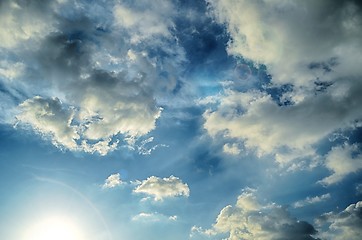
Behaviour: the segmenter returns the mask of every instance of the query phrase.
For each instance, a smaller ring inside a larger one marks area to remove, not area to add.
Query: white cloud
[[[240,154],[241,150],[240,149],[236,143],[231,144],[229,143],[225,144],[224,143],[223,150],[224,152],[231,155],[236,155]]]
[[[177,218],[179,218],[175,215],[171,216],[167,216],[156,212],[152,213],[148,213],[142,212],[132,217],[132,221],[142,222],[146,223],[159,222],[177,221]]]
[[[179,196],[183,196],[188,197],[190,192],[188,185],[184,183],[177,177],[171,175],[169,178],[161,178],[152,176],[141,182],[139,186],[137,186],[134,190],[135,193],[142,193],[153,196],[155,201],[161,201],[165,198],[175,197]]]
[[[358,152],[358,145],[343,145],[345,146],[340,146],[332,148],[332,150],[326,155],[325,165],[328,169],[332,171],[332,175],[329,176],[320,181],[320,183],[328,185],[334,184],[339,182],[349,174],[359,172],[362,168],[362,153],[354,154]]]
[[[51,22],[52,23],[51,18],[40,12],[39,7],[36,3],[31,3],[25,4],[20,1],[2,1],[2,5],[0,9],[0,40],[0,48],[5,48],[12,49],[16,47],[20,44],[22,44],[22,47],[27,47],[25,43],[34,46],[35,43],[39,43],[39,40],[45,35],[52,30]],[[23,11],[25,9],[28,11]]]
[[[273,1],[266,0],[254,1],[217,0],[209,1],[213,7],[214,13],[218,21],[226,24],[232,39],[229,44],[228,50],[231,55],[242,56],[258,63],[266,64],[273,77],[273,82],[282,83],[291,83],[301,86],[305,86],[318,77],[322,78],[329,78],[325,73],[325,69],[315,67],[314,70],[309,69],[310,64],[323,62],[327,65],[333,62],[327,63],[331,59],[337,58],[338,66],[329,66],[336,70],[330,75],[335,77],[347,74],[361,73],[357,63],[362,60],[360,39],[362,35],[360,28],[362,21],[358,7],[353,1],[342,1],[331,3],[327,1],[287,1],[283,0]]]
[[[351,204],[344,210],[338,213],[329,212],[323,215],[316,221],[321,227],[327,225],[328,227],[328,231],[322,233],[321,236],[325,239],[329,239],[342,240],[346,239],[353,240],[358,240],[362,238],[362,202],[360,201],[355,204]]]
[[[331,87],[329,94],[320,94],[293,105],[283,106],[279,106],[268,94],[256,91],[242,93],[231,90],[226,90],[226,95],[222,98],[216,111],[208,111],[204,113],[205,122],[204,127],[212,137],[220,134],[225,137],[236,138],[241,139],[247,148],[257,150],[258,155],[271,154],[277,154],[276,159],[282,163],[294,158],[314,155],[313,145],[326,136],[337,129],[346,127],[353,126],[353,120],[362,117],[362,115],[357,106],[352,105],[346,108],[353,99],[358,98],[357,102],[362,101],[354,92],[342,98],[334,98],[330,96],[340,88]]]
[[[112,174],[106,179],[104,184],[103,184],[102,188],[113,188],[121,185],[122,183],[122,179],[121,181],[120,174],[118,173],[114,174]]]
[[[113,12],[115,20],[117,26],[128,30],[131,36],[131,43],[139,43],[140,41],[147,40],[156,36],[172,37],[170,31],[173,27],[173,23],[170,17],[174,12],[174,7],[170,1],[158,0],[156,1],[139,1],[138,3],[131,6],[127,6],[124,4],[119,4],[115,6]]]
[[[220,212],[216,220],[216,222],[211,229],[203,230],[193,226],[194,236],[196,232],[203,232],[205,237],[208,236],[210,237],[225,234],[229,237],[225,238],[229,240],[250,239],[270,240],[283,239],[291,239],[310,240],[315,239],[312,235],[317,233],[313,226],[306,222],[298,220],[290,215],[290,213],[283,207],[273,204],[262,205],[257,199],[255,191],[247,189],[239,196],[235,206],[230,205],[223,208]]]
[[[23,63],[19,62],[10,62],[5,60],[1,60],[0,63],[0,77],[2,77],[5,79],[11,80],[10,81],[19,77],[23,74],[25,66]]]
[[[311,159],[311,166],[315,166],[320,157],[316,155],[315,148],[319,141],[335,131],[355,126],[354,122],[362,118],[361,107],[362,73],[360,67],[357,63],[362,61],[361,31],[357,30],[362,22],[357,5],[352,1],[342,1],[331,4],[330,1],[270,1],[266,0],[252,1],[217,0],[209,2],[216,18],[220,23],[225,23],[231,37],[228,47],[229,54],[242,57],[267,66],[267,71],[272,77],[269,87],[279,88],[281,84],[290,84],[293,88],[279,96],[280,102],[290,101],[289,105],[281,106],[266,92],[247,90],[239,92],[225,88],[225,96],[220,96],[218,109],[204,112],[205,128],[211,136],[220,136],[239,139],[249,149],[255,149],[258,155],[273,154],[277,162],[284,164],[294,159]],[[328,82],[327,86],[315,84],[319,81]],[[237,84],[240,79],[231,79]]]
[[[184,61],[184,53],[182,47],[175,43],[176,39],[171,30],[173,27],[174,7],[171,1],[160,1],[129,3],[121,2],[110,4],[94,3],[89,9],[81,2],[75,5],[67,1],[60,1],[52,3],[35,2],[27,3],[20,1],[5,1],[1,3],[0,16],[1,37],[0,51],[6,60],[0,61],[0,83],[7,86],[6,96],[1,96],[5,105],[12,105],[11,108],[17,108],[19,122],[28,124],[36,129],[38,133],[45,134],[56,146],[74,151],[96,152],[103,156],[116,149],[121,140],[133,139],[133,144],[156,128],[156,120],[160,117],[162,96],[171,92],[176,88],[178,80],[178,64]],[[42,109],[29,106],[35,102],[35,95],[47,103],[58,97],[61,111],[72,111],[72,116],[58,116],[56,122],[49,117],[33,117],[41,114]],[[15,115],[12,111],[7,111],[5,122],[12,125]],[[150,154],[158,146],[147,148],[141,145],[140,154]],[[75,135],[63,134],[66,127],[73,129]],[[162,55],[149,56],[151,52],[160,51]],[[14,96],[14,100],[10,100],[14,92],[21,96]],[[43,122],[49,126],[42,126]],[[137,150],[136,144],[132,148]]]
[[[72,121],[74,117],[74,110],[71,108],[66,108],[62,105],[61,101],[57,98],[45,99],[39,96],[27,100],[21,104],[19,106],[21,113],[17,115],[17,119],[22,122],[30,125],[38,132],[44,137],[50,137],[55,145],[65,147],[72,150],[77,150],[77,144],[76,142],[80,137],[75,126],[72,125]]]
[[[302,200],[295,202],[293,205],[294,208],[299,208],[303,207],[307,205],[319,203],[327,200],[331,198],[331,195],[328,193],[320,196],[310,197],[308,197]]]

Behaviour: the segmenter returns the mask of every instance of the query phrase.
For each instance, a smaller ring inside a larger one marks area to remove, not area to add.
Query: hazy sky
[[[73,240],[254,240],[362,239],[362,4],[356,0],[333,1],[329,0],[115,0],[2,0],[0,7],[0,238],[11,240],[46,240],[37,233],[47,231],[51,239],[58,233],[50,225],[63,225]]]

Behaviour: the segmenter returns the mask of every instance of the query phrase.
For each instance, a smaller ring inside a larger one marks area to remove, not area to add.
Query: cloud
[[[56,146],[73,151],[96,152],[103,156],[116,149],[119,143],[132,145],[156,128],[156,123],[162,112],[161,104],[168,95],[172,95],[179,81],[179,66],[184,60],[183,48],[175,43],[175,36],[171,30],[173,26],[173,4],[168,1],[149,2],[129,4],[125,3],[94,4],[86,7],[84,2],[79,2],[76,6],[70,1],[49,3],[35,2],[27,4],[20,1],[6,1],[1,3],[0,23],[4,40],[0,45],[0,51],[6,60],[0,61],[0,84],[6,85],[8,89],[5,93],[9,97],[2,97],[3,103],[18,111],[19,126],[25,124],[34,128],[39,133],[52,141]],[[1,120],[13,125],[14,110]],[[141,149],[146,155],[154,149]],[[10,100],[15,92],[18,96],[14,101]],[[42,111],[46,111],[49,116],[45,116]],[[49,104],[49,110],[44,106]]]
[[[302,2],[280,1],[227,1],[209,1],[213,14],[218,22],[225,24],[231,38],[228,47],[229,54],[251,60],[257,68],[263,63],[272,79],[258,90],[247,88],[238,91],[228,86],[224,87],[224,95],[219,97],[219,104],[204,113],[205,122],[204,127],[211,136],[222,136],[231,141],[239,140],[249,149],[255,150],[258,156],[270,154],[275,156],[276,161],[283,164],[299,159],[310,159],[313,167],[320,157],[316,152],[316,147],[321,140],[336,131],[348,128],[355,129],[355,123],[362,119],[362,115],[359,109],[362,102],[361,92],[362,88],[362,72],[357,63],[361,61],[361,33],[358,29],[362,22],[359,5],[352,1],[342,1],[332,4],[328,1],[306,1]],[[234,85],[242,84],[240,79],[234,77]],[[277,94],[272,89],[276,89],[281,92]],[[286,86],[290,87],[286,90],[282,88]]]
[[[40,3],[34,1],[26,3],[21,1],[8,1],[6,0],[1,2],[0,15],[0,29],[1,27],[0,37],[2,40],[0,43],[0,48],[8,48],[13,49],[21,45],[24,47],[28,44],[33,46],[39,44],[39,40],[48,32],[52,30],[52,19],[43,12],[42,11],[45,7],[51,5],[45,2]],[[57,5],[55,2],[53,5]]]
[[[152,1],[153,2],[145,1],[141,1],[128,6],[124,3],[117,4],[114,8],[113,14],[115,19],[115,22],[118,27],[127,29],[131,36],[131,42],[134,43],[138,43],[138,42],[159,36],[168,37],[172,36],[170,32],[174,25],[172,20],[173,19],[169,17],[174,14],[174,8],[173,4],[169,1],[162,0]]]
[[[170,216],[166,216],[162,214],[156,212],[152,213],[148,213],[142,212],[132,217],[132,221],[142,222],[146,223],[159,222],[177,221],[177,217],[178,218],[176,215]]]
[[[345,239],[356,240],[361,239],[362,235],[362,203],[361,201],[354,204],[349,205],[346,209],[338,213],[329,212],[323,215],[317,219],[317,223],[322,226],[328,225],[328,231],[324,232],[321,236],[327,239],[333,239],[340,240]]]
[[[304,86],[317,78],[328,78],[327,72],[333,71],[331,76],[335,77],[347,73],[351,75],[356,73],[361,74],[357,62],[361,61],[361,46],[360,39],[362,35],[360,28],[362,22],[360,6],[354,1],[342,1],[331,3],[325,0],[316,2],[312,1],[295,2],[282,0],[274,1],[263,0],[259,1],[250,1],[219,0],[210,2],[215,16],[218,21],[225,24],[231,36],[228,48],[229,54],[243,57],[258,63],[265,64],[273,77],[273,82],[284,83],[291,83],[295,85]]]
[[[331,198],[331,195],[328,193],[320,196],[310,197],[308,197],[303,200],[298,201],[293,204],[294,209],[295,208],[299,208],[312,204],[314,204],[325,201]]]
[[[224,144],[223,149],[224,152],[231,155],[236,155],[240,154],[241,150],[239,148],[237,144],[233,143],[234,144],[226,143],[228,144]]]
[[[190,193],[188,185],[184,183],[177,177],[171,175],[169,178],[161,178],[152,176],[141,182],[134,190],[135,193],[142,193],[153,196],[155,201],[161,201],[165,198],[168,198],[180,196],[188,197]]]
[[[106,179],[104,185],[103,183],[102,188],[106,189],[107,188],[113,188],[121,185],[122,183],[122,179],[121,181],[120,174],[118,173],[114,174],[112,174]]]
[[[356,104],[362,100],[353,90],[345,96],[340,98],[336,98],[332,97],[333,91],[338,92],[339,88],[337,86],[330,89],[328,94],[317,95],[297,104],[285,106],[280,106],[275,102],[269,94],[258,91],[251,91],[242,93],[231,90],[227,90],[225,96],[221,98],[218,108],[214,111],[208,111],[204,113],[205,122],[204,126],[210,135],[215,136],[219,133],[226,137],[242,139],[246,147],[257,150],[258,155],[270,154],[277,153],[277,160],[280,162],[288,161],[288,154],[293,157],[293,153],[299,156],[303,156],[314,155],[313,145],[335,130],[349,126],[353,126],[353,120],[362,117],[356,105],[352,102],[356,99]]]
[[[51,138],[54,144],[58,146],[64,147],[73,150],[77,150],[77,145],[76,141],[81,137],[78,134],[75,126],[71,125],[74,115],[74,110],[70,108],[66,108],[62,105],[61,101],[57,98],[45,99],[39,96],[27,100],[21,104],[19,106],[21,113],[17,115],[17,119],[22,122],[27,123],[43,136]]]
[[[313,239],[317,239],[313,237],[317,232],[313,226],[307,222],[298,220],[290,215],[290,213],[284,208],[275,204],[262,205],[257,199],[255,190],[250,189],[246,189],[238,198],[235,206],[229,205],[223,208],[220,212],[216,220],[216,222],[211,229],[205,230],[195,227],[192,229],[195,231],[204,231],[204,236],[215,236],[221,234],[226,234],[228,240],[249,239],[271,240],[275,239],[298,239],[302,240]]]
[[[360,182],[359,185],[358,183],[355,189],[356,191],[356,195],[362,195],[362,185]]]
[[[329,176],[321,180],[320,183],[327,185],[329,185],[337,183],[344,179],[348,175],[352,173],[356,173],[362,169],[362,154],[358,152],[359,147],[355,144],[353,145],[347,145],[335,147],[327,154],[325,162],[325,166],[332,171],[332,175]]]

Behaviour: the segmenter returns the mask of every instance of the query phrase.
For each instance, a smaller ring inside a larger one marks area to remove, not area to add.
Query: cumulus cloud
[[[356,73],[360,74],[357,62],[361,61],[361,45],[360,39],[361,35],[360,26],[362,22],[360,14],[360,6],[354,1],[340,1],[332,3],[326,0],[297,2],[280,0],[276,1],[263,0],[259,1],[250,1],[218,0],[209,2],[213,7],[217,20],[226,24],[232,39],[229,44],[228,50],[230,54],[242,56],[258,63],[266,64],[273,77],[273,82],[286,83],[292,83],[296,85],[306,85],[310,81],[314,81],[317,77],[326,78],[325,73],[333,69],[333,75],[337,76],[348,73],[352,75]]]
[[[39,96],[27,100],[19,105],[21,113],[17,116],[18,120],[22,122],[27,123],[32,126],[35,130],[45,137],[50,137],[55,145],[61,146],[73,150],[77,150],[77,145],[76,141],[79,137],[75,126],[71,125],[74,115],[74,110],[70,108],[66,108],[62,105],[61,101],[57,98],[45,99]]]
[[[175,197],[180,196],[188,197],[190,193],[189,188],[187,184],[182,182],[182,180],[176,177],[171,175],[170,177],[166,178],[161,178],[152,176],[141,182],[134,190],[135,193],[141,193],[153,196],[155,201],[161,201],[165,198]]]
[[[302,200],[295,202],[293,205],[294,208],[299,208],[303,207],[307,205],[314,204],[325,201],[331,198],[331,195],[328,193],[320,196],[310,197],[308,197]]]
[[[356,203],[349,205],[346,209],[338,213],[329,212],[325,214],[318,218],[316,222],[321,226],[328,226],[328,230],[321,235],[323,238],[340,240],[345,239],[356,240],[361,239],[362,235],[362,202],[360,201]]]
[[[211,8],[217,20],[225,25],[231,36],[228,48],[229,54],[251,60],[257,64],[265,64],[271,77],[270,83],[259,90],[250,90],[246,89],[241,92],[226,86],[224,96],[220,96],[217,107],[204,113],[205,122],[204,127],[211,136],[220,135],[229,138],[236,138],[243,142],[247,148],[256,150],[258,155],[273,154],[278,163],[287,163],[294,159],[311,159],[316,162],[320,157],[316,155],[315,146],[330,134],[341,129],[356,127],[355,122],[362,118],[360,107],[362,100],[360,93],[362,89],[362,73],[357,63],[361,61],[361,33],[358,29],[362,22],[360,15],[361,10],[355,1],[341,1],[335,4],[328,1],[305,1],[301,2],[281,1],[210,1]],[[291,88],[277,95],[268,90],[272,88],[280,89],[287,84]],[[237,83],[241,79],[232,79]]]
[[[303,156],[314,155],[314,150],[310,147],[335,130],[349,126],[353,126],[353,120],[362,117],[356,104],[362,100],[351,88],[351,94],[347,94],[340,98],[334,98],[328,94],[317,95],[297,104],[286,106],[280,106],[272,99],[271,95],[258,91],[254,91],[242,93],[230,90],[227,93],[221,100],[221,102],[216,111],[209,111],[205,112],[204,117],[206,120],[204,126],[213,137],[220,133],[226,137],[239,138],[245,142],[245,146],[252,149],[256,149],[259,155],[278,153],[277,160],[280,162],[288,161],[288,154],[297,153],[297,156]],[[331,95],[334,91],[338,92],[339,88],[337,86],[330,89]],[[358,99],[354,104],[352,99]],[[289,151],[282,151],[283,148]]]
[[[327,185],[335,184],[335,183],[339,182],[349,174],[359,172],[362,168],[362,154],[358,152],[358,147],[355,143],[355,145],[347,145],[335,147],[327,154],[326,158],[325,165],[332,173],[331,175],[321,180],[320,183]]]
[[[257,199],[255,190],[247,189],[239,196],[235,206],[228,205],[221,210],[216,220],[216,222],[211,229],[205,230],[195,227],[192,230],[198,232],[203,231],[203,235],[212,237],[221,234],[226,234],[228,240],[249,239],[271,240],[272,239],[294,239],[307,240],[317,239],[313,237],[317,232],[313,226],[307,222],[298,220],[290,215],[290,213],[284,208],[275,204],[261,204]]]
[[[139,3],[111,2],[107,4],[95,3],[88,9],[81,0],[76,5],[71,1],[56,1],[49,3],[38,1],[27,3],[23,1],[5,1],[1,3],[0,25],[2,29],[0,36],[4,35],[0,44],[0,53],[6,57],[0,63],[0,83],[8,86],[7,95],[19,92],[20,97],[13,101],[6,101],[10,104],[17,105],[19,126],[26,125],[33,127],[39,133],[48,137],[56,146],[75,151],[96,152],[103,156],[117,148],[119,143],[134,144],[139,138],[148,134],[156,128],[156,122],[162,111],[160,104],[164,95],[171,93],[177,87],[178,77],[178,66],[184,59],[183,49],[178,45],[171,30],[173,26],[173,4],[168,1],[157,1]],[[147,154],[153,150],[145,150]]]
[[[106,179],[104,185],[103,183],[102,188],[113,188],[121,185],[122,183],[122,179],[121,181],[120,174],[118,173],[114,174],[112,174]]]

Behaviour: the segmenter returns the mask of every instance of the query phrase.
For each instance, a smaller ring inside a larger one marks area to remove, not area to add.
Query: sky
[[[12,240],[145,240],[259,240],[362,239],[362,4],[356,0],[294,0],[55,0],[1,0],[0,8],[0,238]]]

